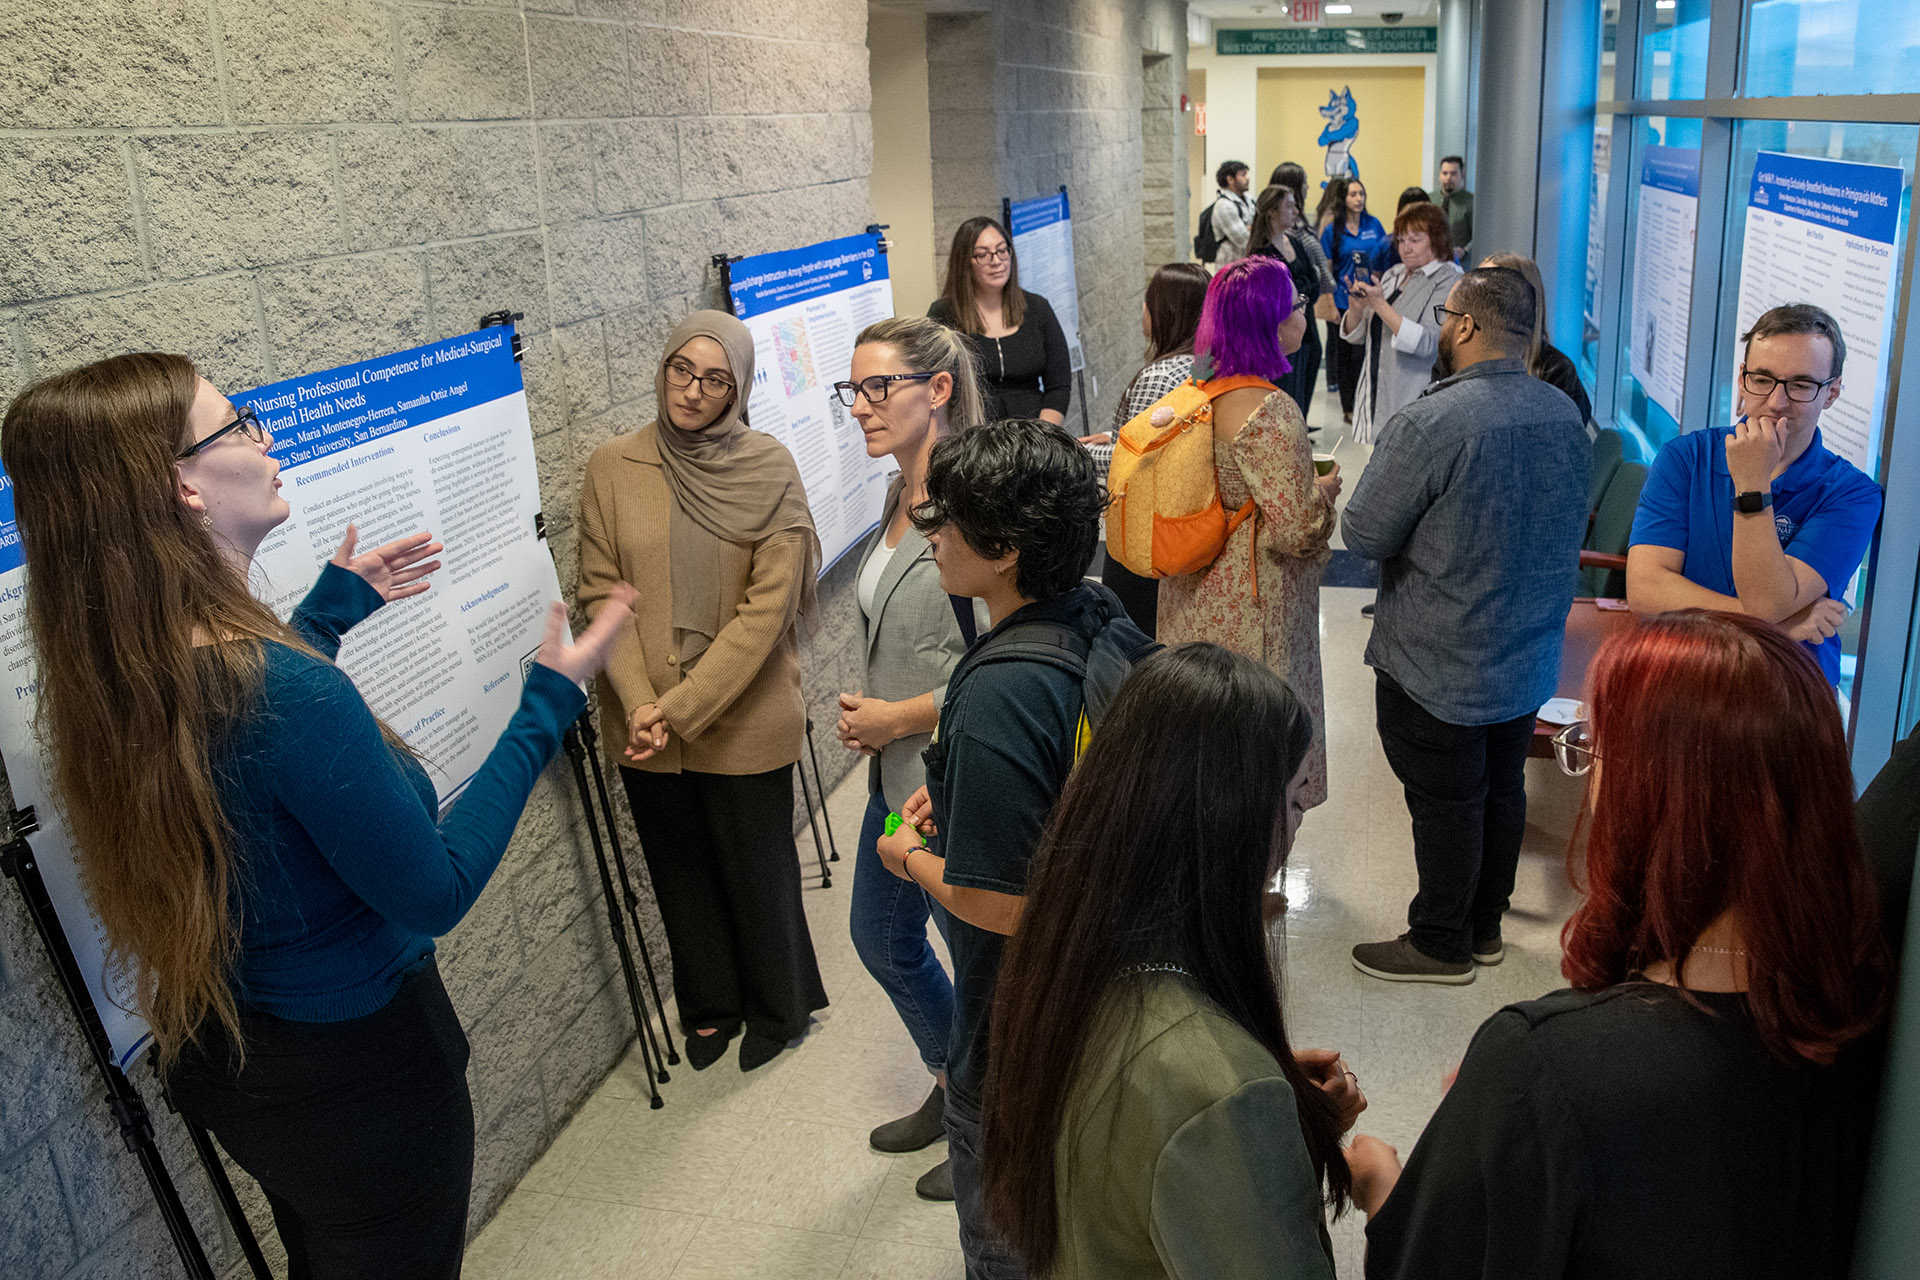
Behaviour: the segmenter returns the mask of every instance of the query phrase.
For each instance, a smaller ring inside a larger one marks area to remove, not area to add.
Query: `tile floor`
[[[673,1069],[663,1110],[650,1110],[637,1053],[617,1067],[467,1250],[468,1280],[865,1278],[907,1280],[963,1277],[951,1207],[921,1202],[913,1181],[941,1158],[942,1148],[891,1158],[867,1146],[866,1131],[919,1105],[930,1083],[891,1006],[856,958],[846,928],[851,849],[864,803],[864,771],[856,771],[830,798],[833,825],[844,853],[833,888],[823,891],[809,874],[805,905],[832,1005],[801,1044],[753,1074],[741,1075],[731,1053],[705,1072]],[[1371,675],[1360,659],[1370,624],[1358,614],[1371,591],[1324,589],[1321,624],[1330,760],[1330,799],[1308,815],[1289,864],[1284,946],[1286,1011],[1295,1045],[1335,1047],[1347,1056],[1371,1102],[1358,1127],[1408,1151],[1439,1100],[1442,1075],[1457,1061],[1478,1024],[1500,1006],[1559,987],[1558,929],[1574,903],[1563,859],[1580,801],[1580,786],[1543,760],[1528,764],[1529,829],[1506,935],[1507,960],[1462,988],[1388,984],[1362,976],[1348,962],[1351,944],[1396,936],[1415,885],[1407,811],[1373,728]],[[1332,1228],[1341,1280],[1361,1276],[1362,1222],[1353,1214]],[[1348,443],[1339,450],[1350,493],[1366,450]],[[1313,421],[1324,429],[1331,397],[1316,395]]]

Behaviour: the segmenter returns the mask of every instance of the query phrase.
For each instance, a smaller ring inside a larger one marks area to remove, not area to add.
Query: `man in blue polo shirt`
[[[1627,566],[1627,603],[1639,615],[1694,608],[1741,612],[1775,622],[1813,649],[1830,683],[1839,681],[1841,646],[1837,631],[1848,610],[1839,598],[1864,557],[1880,513],[1883,494],[1872,480],[1822,445],[1819,417],[1840,396],[1845,344],[1835,319],[1816,305],[1794,304],[1770,309],[1742,337],[1746,350],[1737,374],[1740,414],[1732,430],[1702,430],[1680,436],[1663,447],[1650,470],[1634,522]]]

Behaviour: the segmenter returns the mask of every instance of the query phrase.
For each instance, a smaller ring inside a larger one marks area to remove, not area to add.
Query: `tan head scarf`
[[[738,572],[751,557],[752,545],[777,533],[800,529],[809,548],[799,612],[811,613],[817,604],[816,583],[822,552],[797,466],[787,448],[769,435],[750,429],[743,421],[755,371],[754,340],[739,319],[719,310],[700,310],[689,315],[670,333],[656,373],[657,437],[665,478],[674,500],[668,531],[673,625],[680,632],[681,668],[690,667],[736,611],[739,601],[722,597],[723,570],[731,565]],[[669,422],[666,360],[694,338],[705,336],[722,346],[736,388],[732,402],[715,422],[701,431],[682,431]]]

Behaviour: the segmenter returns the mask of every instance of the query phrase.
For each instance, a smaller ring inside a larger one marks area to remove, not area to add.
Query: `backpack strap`
[[[948,598],[963,639],[965,649],[972,649],[978,638],[977,628],[971,598],[949,594]]]
[[[1234,375],[1202,381],[1195,379],[1195,386],[1205,392],[1210,400],[1214,400],[1229,392],[1242,389],[1263,388],[1270,392],[1278,389],[1274,383],[1254,375]]]

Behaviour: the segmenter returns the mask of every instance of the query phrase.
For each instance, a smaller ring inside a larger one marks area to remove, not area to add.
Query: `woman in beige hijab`
[[[657,416],[652,425],[599,446],[585,468],[580,529],[579,601],[591,619],[622,580],[638,590],[631,629],[614,649],[598,687],[604,733],[626,788],[668,937],[677,1005],[692,1067],[714,1063],[742,1025],[741,1070],[762,1066],[805,1032],[811,1013],[827,1004],[801,903],[798,858],[792,834],[792,767],[801,753],[805,721],[797,655],[796,618],[813,609],[821,552],[797,467],[783,444],[747,426],[745,410],[754,372],[753,340],[741,322],[721,311],[690,314],[670,335],[656,378]]]

